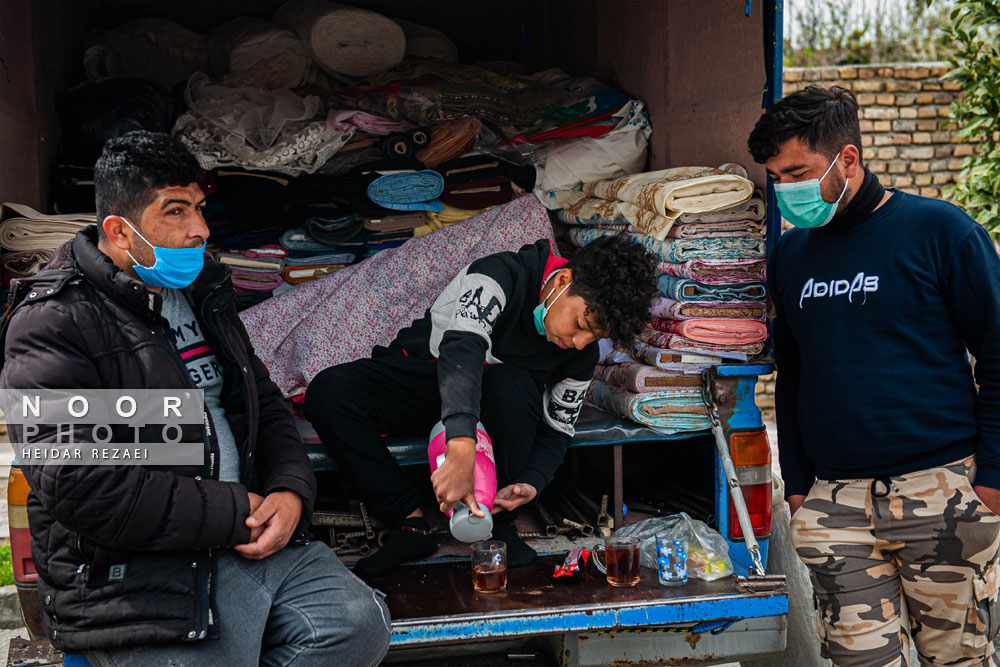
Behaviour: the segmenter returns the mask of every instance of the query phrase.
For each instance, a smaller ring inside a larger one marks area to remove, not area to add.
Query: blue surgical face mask
[[[535,328],[538,334],[542,336],[547,336],[544,324],[544,320],[552,306],[569,287],[573,283],[570,281],[556,296],[549,305],[545,305],[545,300],[534,308],[533,313],[533,319]]]
[[[137,236],[153,248],[155,261],[153,266],[148,267],[140,265],[130,251],[126,251],[134,263],[133,267],[139,279],[149,286],[177,289],[184,288],[192,284],[201,271],[204,265],[204,255],[205,245],[198,247],[169,248],[153,245],[139,233],[132,223],[123,217],[124,222],[134,231]]]
[[[835,215],[837,208],[847,189],[847,182],[845,178],[844,188],[836,201],[832,203],[824,201],[821,192],[821,182],[831,170],[839,158],[839,153],[820,179],[811,179],[799,182],[774,184],[774,188],[781,215],[793,225],[800,228],[816,228],[828,224]]]

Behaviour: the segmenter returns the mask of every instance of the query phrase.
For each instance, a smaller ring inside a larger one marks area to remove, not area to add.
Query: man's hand
[[[475,498],[474,492],[475,440],[470,437],[456,437],[448,440],[446,459],[431,475],[431,480],[440,510],[445,513],[452,509],[456,502],[462,502],[468,506],[473,514],[480,517],[485,517]]]
[[[248,492],[249,501],[250,505],[248,517],[253,515],[264,501],[264,497],[252,492]],[[256,542],[259,537],[264,531],[264,527],[262,525],[251,528],[251,536],[248,543]]]
[[[974,491],[986,506],[989,509],[995,514],[1000,514],[1000,489],[982,486],[974,486]]]
[[[299,495],[291,491],[278,491],[268,495],[254,507],[255,499],[261,497],[251,493],[251,514],[246,520],[246,525],[251,528],[251,539],[248,544],[234,546],[235,551],[245,558],[257,560],[263,559],[275,553],[286,546],[294,533],[302,514],[303,504]]]
[[[794,515],[797,510],[801,507],[806,498],[806,495],[798,494],[788,496],[787,501],[789,505],[790,509],[790,514]]]
[[[497,492],[492,513],[495,514],[501,511],[510,511],[520,506],[530,502],[537,496],[537,491],[532,485],[522,482],[507,486]]]

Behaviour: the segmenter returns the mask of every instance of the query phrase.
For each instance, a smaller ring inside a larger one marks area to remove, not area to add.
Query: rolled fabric
[[[467,220],[495,207],[490,207],[480,210],[470,210],[460,209],[444,204],[441,212],[427,212],[427,223],[414,229],[414,237],[418,238],[439,230]]]
[[[595,377],[613,386],[619,387],[634,393],[640,393],[663,390],[666,388],[701,387],[701,380],[698,376],[686,375],[680,372],[666,370],[634,361],[628,361],[623,363],[611,365],[598,365],[595,369]]]
[[[350,265],[348,262],[343,264],[316,264],[286,267],[282,275],[285,281],[290,284],[299,284],[320,278],[334,273]]]
[[[236,269],[252,270],[250,272],[263,272],[280,273],[284,267],[284,262],[282,258],[272,258],[250,257],[238,253],[222,252],[216,256],[220,262]]]
[[[416,153],[416,158],[432,169],[447,161],[454,159],[470,151],[474,146],[482,125],[481,121],[475,117],[472,116],[435,126],[430,130],[430,143]]]
[[[93,30],[87,35],[88,47],[84,55],[84,67],[90,80],[95,81],[116,78],[132,78],[153,79],[168,89],[181,82],[186,81],[194,72],[206,70],[207,61],[207,42],[203,36],[169,19],[153,17],[133,20],[108,30]]]
[[[766,293],[764,283],[750,283],[734,285],[709,285],[685,278],[664,274],[659,277],[658,284],[661,295],[679,301],[705,301],[712,302],[735,301],[751,301],[763,299]]]
[[[444,210],[442,204],[437,199],[443,191],[444,185],[443,176],[432,170],[421,170],[423,171],[389,174],[380,177],[367,186],[367,195],[371,201],[385,208],[397,210],[423,210],[440,212]]]
[[[610,385],[600,380],[595,380],[588,389],[587,400],[597,407],[635,422],[667,432],[692,431],[712,428],[702,399],[700,389],[678,389],[637,394]]]
[[[275,22],[287,26],[298,33],[320,67],[332,75],[342,77],[361,78],[386,70],[402,61],[406,50],[406,39],[403,29],[389,18],[375,12],[336,4],[322,0],[290,0],[277,9],[273,18]]]
[[[454,63],[458,63],[458,49],[454,42],[443,32],[423,25],[400,19],[392,19],[403,29],[406,40],[405,57],[410,58],[433,58]]]
[[[583,191],[590,196],[633,204],[643,210],[675,221],[682,213],[698,213],[736,206],[751,198],[754,191],[753,183],[746,178],[709,167],[677,167],[658,171],[630,175],[584,184]],[[632,222],[642,230],[643,225]]]
[[[229,75],[227,82],[234,83],[238,81],[264,88],[294,88],[308,82],[313,76],[313,61],[310,52],[299,36],[290,29],[259,18],[237,17],[215,28],[208,34],[208,56],[211,67],[217,75]]]
[[[0,207],[0,248],[10,251],[54,250],[59,246],[72,239],[79,230],[96,222],[96,214],[77,214],[51,215],[43,214],[24,204],[5,202]]]
[[[763,352],[763,342],[735,344],[710,343],[694,340],[679,334],[647,329],[638,336],[640,340],[656,347],[683,353],[688,352],[696,354],[703,354],[744,361]]]
[[[479,181],[459,184],[446,184],[440,199],[445,204],[468,210],[480,210],[505,203],[511,200],[514,195],[510,180],[503,176],[496,176]]]
[[[654,298],[650,310],[653,316],[666,319],[681,320],[721,317],[753,319],[764,321],[766,314],[766,308],[764,302],[742,301],[702,302],[690,302],[680,301],[661,296]]]
[[[739,237],[724,239],[671,239],[667,241],[661,241],[649,235],[600,229],[589,227],[577,227],[569,230],[568,237],[571,243],[578,247],[583,247],[598,238],[619,233],[642,245],[663,262],[682,263],[692,259],[729,260],[764,258],[766,251],[764,239],[751,237]]]
[[[22,251],[6,252],[2,253],[2,262],[3,270],[9,278],[20,278],[34,275],[50,261],[54,251],[46,249],[35,249]]]
[[[654,317],[650,323],[650,328],[660,331],[678,334],[692,340],[706,343],[728,345],[735,345],[764,342],[767,337],[767,328],[764,323],[756,320],[733,318],[700,318],[684,320],[676,320]]]
[[[355,214],[350,214],[333,218],[315,217],[310,217],[306,222],[305,228],[308,234],[319,243],[329,246],[337,246],[360,237],[363,227],[363,219],[361,215]]]
[[[564,209],[560,209],[555,212],[555,216],[557,220],[566,224],[576,226],[584,226],[617,231],[624,231],[629,229],[630,225],[624,217],[607,218],[597,215],[590,217],[582,217],[575,215]]]
[[[708,260],[696,259],[681,263],[664,262],[659,264],[660,272],[674,276],[686,278],[710,285],[731,285],[766,281],[766,260]]]
[[[734,206],[716,210],[696,213],[682,213],[677,220],[677,224],[696,223],[705,223],[745,220],[763,221],[766,215],[764,196],[760,191],[755,191],[751,198]]]
[[[305,228],[300,227],[287,230],[281,234],[279,242],[281,246],[291,251],[296,250],[328,251],[330,247],[319,242],[312,237]]]
[[[723,362],[723,358],[700,353],[685,353],[664,349],[637,339],[632,342],[627,353],[633,360],[670,371],[677,371],[687,375],[699,376],[704,369]]]
[[[674,224],[667,233],[667,237],[672,238],[729,238],[739,236],[747,236],[764,237],[764,225],[762,221],[746,220],[734,221],[709,222]]]
[[[271,291],[284,283],[280,273],[265,273],[244,271],[237,268],[232,270],[232,281],[235,288],[248,291]]]
[[[426,224],[428,213],[423,211],[415,211],[411,212],[407,212],[396,215],[387,215],[380,217],[365,218],[363,225],[364,229],[376,232],[387,232],[412,230]]]
[[[285,267],[320,265],[351,264],[360,252],[361,248],[356,252],[339,252],[331,251],[334,249],[326,248],[332,252],[320,253],[310,253],[300,256],[289,256],[285,261]]]
[[[354,127],[368,134],[372,134],[381,136],[393,133],[404,132],[415,129],[415,125],[406,122],[385,118],[361,111],[353,110],[330,110],[327,115],[327,127],[333,131],[345,132]]]

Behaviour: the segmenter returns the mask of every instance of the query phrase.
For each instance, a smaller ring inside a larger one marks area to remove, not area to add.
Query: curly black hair
[[[121,215],[137,226],[141,224],[141,212],[155,200],[156,189],[172,186],[185,186],[201,180],[202,170],[195,158],[181,142],[165,133],[136,130],[108,140],[95,166],[94,176],[97,218],[100,222],[110,215]],[[105,239],[102,227],[98,223],[99,239]]]
[[[569,293],[583,298],[593,315],[593,319],[598,328],[607,334],[617,346],[627,347],[649,322],[651,301],[657,292],[657,259],[642,246],[624,236],[608,236],[596,240],[586,246],[570,259],[567,267],[573,270],[573,278]]]
[[[776,102],[760,117],[748,139],[748,149],[757,163],[761,163],[778,154],[780,146],[791,138],[800,138],[811,150],[820,152],[830,158],[838,154],[845,145],[853,144],[862,153],[862,145],[857,100],[851,91],[838,86],[825,87],[809,86],[801,90],[793,92]]]

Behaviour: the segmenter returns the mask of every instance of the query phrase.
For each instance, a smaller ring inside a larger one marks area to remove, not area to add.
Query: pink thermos
[[[476,517],[464,503],[456,503],[450,514],[450,531],[457,540],[468,543],[476,542],[489,539],[492,535],[493,523],[491,512],[497,491],[496,469],[492,443],[482,424],[477,422],[476,451],[474,473],[474,493],[481,509],[485,514],[485,518]],[[447,444],[445,428],[442,422],[438,422],[431,433],[428,454],[432,474],[444,462],[447,451]]]

